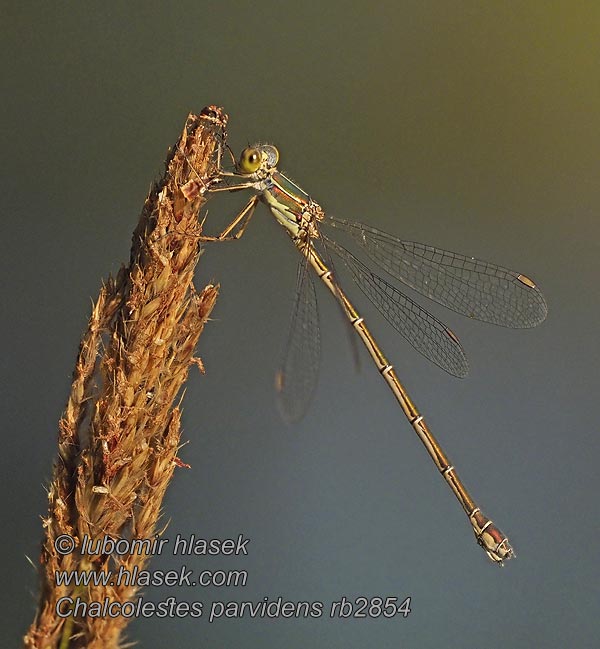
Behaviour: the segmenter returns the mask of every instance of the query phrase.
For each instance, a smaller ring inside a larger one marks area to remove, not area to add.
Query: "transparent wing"
[[[310,274],[306,257],[301,257],[297,271],[296,292],[288,335],[281,364],[276,376],[276,387],[281,414],[287,423],[296,422],[303,417],[314,394],[318,377],[320,357],[320,335],[315,287]]]
[[[438,366],[454,376],[465,377],[468,373],[468,361],[459,340],[452,331],[430,313],[372,271],[346,249],[323,235],[331,249],[340,257],[353,276],[354,281],[392,326],[418,351]]]
[[[333,272],[333,282],[336,292],[336,304],[339,308],[340,313],[344,329],[345,329],[351,350],[354,367],[357,372],[361,367],[357,336],[355,335],[355,331],[349,319],[342,302],[339,297],[338,291],[341,290],[337,280],[337,273],[334,261],[332,257],[326,240],[327,238],[324,234],[317,230],[317,239],[312,241],[313,246],[317,240],[321,247],[321,255],[329,269]]]
[[[347,232],[362,247],[372,260],[391,275],[427,297],[458,313],[489,323],[514,328],[527,328],[535,326],[544,320],[547,314],[547,305],[541,292],[528,277],[497,265],[431,246],[403,240],[364,224],[328,217],[322,222],[333,228]]]

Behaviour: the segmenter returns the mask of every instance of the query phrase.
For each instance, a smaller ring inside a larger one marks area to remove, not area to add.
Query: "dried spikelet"
[[[55,571],[111,570],[143,568],[149,559],[145,555],[107,556],[81,556],[78,552],[62,555],[55,550],[55,540],[64,533],[75,538],[78,546],[85,535],[94,540],[109,536],[116,538],[150,538],[157,532],[162,500],[175,468],[180,440],[180,410],[173,404],[193,364],[196,344],[215,302],[219,288],[209,285],[198,295],[191,282],[200,254],[199,211],[205,200],[205,182],[215,170],[215,150],[228,118],[219,108],[210,107],[197,116],[190,114],[178,144],[171,151],[163,178],[151,188],[134,235],[130,263],[102,287],[80,345],[69,399],[59,426],[58,455],[48,493],[49,512],[43,520],[44,534],[41,556],[41,595],[36,617],[23,641],[26,648],[110,648],[122,646],[120,637],[128,620],[122,617],[89,618],[60,618],[56,613],[57,600],[64,596],[79,596],[86,601],[127,601],[136,597],[136,586],[56,586]]]

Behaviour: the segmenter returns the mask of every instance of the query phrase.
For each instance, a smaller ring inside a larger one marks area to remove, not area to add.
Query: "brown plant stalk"
[[[214,106],[188,117],[183,133],[169,155],[164,176],[151,188],[133,237],[130,263],[102,287],[80,345],[69,400],[59,425],[58,454],[48,492],[49,510],[43,521],[44,535],[40,560],[41,592],[36,616],[23,641],[26,648],[47,649],[110,648],[122,646],[122,633],[129,619],[122,616],[58,616],[57,605],[65,596],[89,603],[136,601],[137,585],[90,586],[57,585],[55,572],[113,571],[143,569],[149,558],[144,553],[84,555],[77,550],[85,536],[93,543],[104,538],[148,539],[160,531],[158,527],[163,497],[178,461],[181,411],[175,402],[193,364],[203,367],[194,356],[197,341],[217,299],[218,287],[209,284],[198,294],[193,288],[193,276],[200,254],[201,226],[198,213],[206,198],[206,183],[215,170],[215,154],[228,117]],[[75,551],[63,554],[57,548],[62,534],[75,540]],[[62,603],[61,610],[69,612],[69,603]]]

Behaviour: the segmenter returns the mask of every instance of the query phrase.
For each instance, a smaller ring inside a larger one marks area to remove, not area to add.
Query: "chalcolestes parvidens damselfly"
[[[315,288],[308,269],[310,265],[338,302],[431,458],[465,511],[477,540],[492,561],[500,564],[515,555],[507,538],[493,522],[483,514],[464,486],[452,464],[430,430],[366,325],[340,286],[330,267],[330,251],[341,259],[356,283],[388,321],[422,354],[452,375],[464,377],[468,370],[466,357],[457,336],[439,320],[384,279],[373,272],[359,259],[325,233],[337,230],[347,233],[374,262],[395,278],[429,298],[463,315],[493,324],[516,328],[534,327],[545,319],[547,311],[544,297],[533,281],[524,275],[490,263],[430,246],[402,240],[368,225],[331,217],[303,190],[278,170],[279,151],[273,145],[257,144],[243,150],[233,172],[220,169],[210,182],[208,192],[251,190],[253,195],[239,214],[217,237],[204,236],[205,241],[224,241],[241,237],[260,200],[268,207],[278,223],[285,228],[301,255],[297,278],[297,288],[289,335],[276,383],[283,415],[289,421],[301,419],[313,394],[318,372],[320,347]]]

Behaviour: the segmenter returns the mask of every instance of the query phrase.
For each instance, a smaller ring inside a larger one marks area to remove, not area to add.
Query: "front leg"
[[[253,195],[245,206],[229,225],[217,236],[201,236],[199,241],[208,242],[218,241],[237,240],[242,236],[254,212],[259,199],[259,195]],[[232,191],[228,188],[217,188],[209,191],[222,191],[227,190]]]

